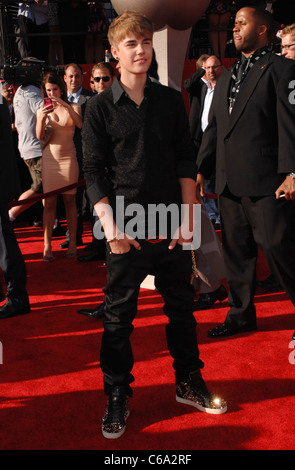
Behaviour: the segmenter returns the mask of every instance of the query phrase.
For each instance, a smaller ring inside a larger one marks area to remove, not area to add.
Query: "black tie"
[[[242,60],[240,64],[237,72],[237,80],[240,81],[244,72],[246,68],[247,64],[248,61],[246,60]]]

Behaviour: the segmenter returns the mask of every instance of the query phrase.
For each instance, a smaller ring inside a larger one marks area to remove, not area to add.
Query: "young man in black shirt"
[[[127,11],[113,21],[109,29],[109,41],[112,47],[112,54],[120,63],[120,78],[113,83],[112,87],[90,100],[87,108],[82,132],[84,153],[84,171],[88,194],[102,225],[107,241],[107,285],[104,290],[106,307],[101,350],[101,367],[104,377],[104,389],[108,397],[107,411],[103,419],[102,431],[105,438],[118,438],[124,433],[129,412],[128,397],[133,394],[130,385],[134,380],[132,374],[133,356],[129,338],[133,328],[132,323],[137,311],[137,302],[140,286],[147,274],[155,274],[155,284],[164,299],[164,311],[169,319],[166,331],[168,348],[174,362],[177,401],[192,405],[203,411],[218,414],[226,411],[226,403],[209,393],[200,371],[205,364],[200,360],[196,332],[196,323],[193,313],[194,290],[190,282],[192,263],[190,249],[185,249],[184,244],[191,241],[196,188],[195,184],[196,172],[194,148],[190,136],[188,122],[181,94],[172,89],[150,81],[147,74],[152,58],[153,25],[150,21],[139,14]],[[147,222],[158,204],[173,205],[174,211],[185,207],[180,231],[161,226],[162,219],[154,226]],[[130,229],[132,225],[131,212],[135,208],[140,208],[136,236]],[[124,218],[119,214],[122,200]]]

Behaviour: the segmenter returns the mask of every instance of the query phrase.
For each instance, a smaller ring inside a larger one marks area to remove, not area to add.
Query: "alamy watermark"
[[[289,344],[289,349],[293,349],[294,350],[290,352],[289,357],[289,363],[293,365],[295,365],[295,340],[292,340]]]
[[[293,80],[289,82],[289,89],[293,89],[294,90],[289,93],[289,100],[290,104],[295,104],[295,80]]]
[[[180,206],[174,203],[169,205],[161,204],[149,204],[146,210],[141,204],[134,203],[124,206],[124,196],[116,196],[114,211],[108,204],[100,206],[100,218],[94,225],[93,230],[93,234],[96,239],[101,240],[105,238],[105,234],[102,227],[106,219],[112,217],[114,219],[119,231],[117,238],[124,238],[124,233],[132,238],[140,240],[148,238],[149,240],[156,239],[159,235],[162,239],[171,236],[177,239],[181,236],[185,240],[192,240],[182,245],[184,250],[199,249],[201,242],[201,204],[193,204],[193,214],[189,213],[190,207],[187,203]],[[188,220],[193,222],[190,230]]]
[[[3,86],[1,81],[0,84],[0,104],[3,104],[3,97],[2,92]]]

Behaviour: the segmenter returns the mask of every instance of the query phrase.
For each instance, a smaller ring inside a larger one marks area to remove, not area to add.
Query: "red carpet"
[[[166,318],[162,312],[162,300],[155,291],[141,290],[138,313],[132,338],[135,360],[134,374],[136,379],[126,433],[119,440],[111,441],[102,438],[100,424],[106,401],[102,388],[102,378],[99,366],[99,350],[102,331],[102,321],[89,319],[75,312],[83,306],[92,306],[103,299],[102,289],[105,283],[106,269],[102,262],[83,263],[65,258],[65,252],[58,249],[61,238],[56,238],[54,244],[56,260],[51,264],[42,262],[42,229],[16,228],[16,233],[26,261],[32,313],[25,316],[2,320],[0,324],[0,339],[3,350],[3,362],[0,366],[0,450],[7,450],[197,450],[294,450],[295,366],[290,345],[292,334],[295,330],[294,308],[283,292],[269,294],[257,291],[258,331],[223,340],[209,340],[207,330],[224,320],[227,309],[227,301],[217,305],[215,309],[196,313],[201,356],[205,363],[203,375],[210,389],[215,390],[227,399],[229,407],[227,414],[218,416],[202,414],[190,407],[176,403],[172,361],[166,350],[165,331]],[[258,267],[258,277],[263,278],[267,272],[261,261]],[[90,231],[83,241],[90,241]]]

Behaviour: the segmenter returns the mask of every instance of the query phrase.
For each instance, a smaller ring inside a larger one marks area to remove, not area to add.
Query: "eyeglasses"
[[[295,43],[291,43],[293,44],[285,45],[281,45],[281,50],[286,49],[284,50],[289,50],[289,48],[295,45]]]
[[[103,82],[107,82],[111,79],[110,78],[109,76],[105,76],[101,77],[93,77],[93,80],[98,83],[101,81],[99,80],[103,80]],[[95,83],[93,82],[91,81],[91,83]]]

